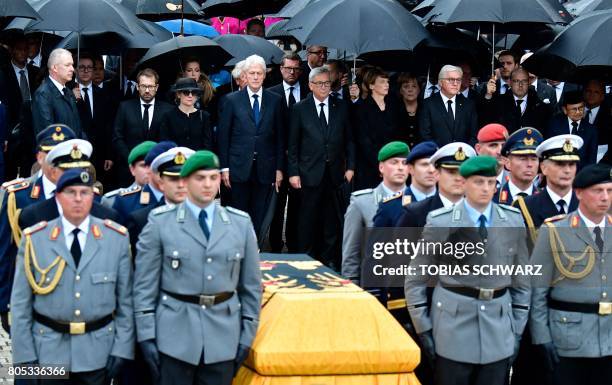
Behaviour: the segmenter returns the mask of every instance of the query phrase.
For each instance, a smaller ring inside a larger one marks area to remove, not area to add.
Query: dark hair
[[[338,72],[343,73],[347,73],[347,69],[346,66],[342,60],[334,59],[330,59],[326,61],[327,66],[328,65],[335,65]]]
[[[293,52],[288,53],[284,54],[280,62],[281,66],[285,66],[285,61],[288,60],[301,62],[301,58],[300,57],[297,53]]]
[[[374,67],[372,70],[368,71],[366,75],[364,77],[364,84],[369,87],[369,86],[374,84],[377,78],[382,78],[389,79],[389,75],[379,67]]]
[[[562,96],[563,102],[563,106],[564,106],[583,103],[584,102],[582,93],[578,91],[567,91],[569,92],[564,92]]]
[[[260,25],[264,30],[265,32],[265,23],[261,19],[255,18],[253,18],[249,20],[246,27],[246,31],[248,32],[251,28],[252,26],[256,25]]]
[[[518,57],[517,56],[513,51],[509,50],[503,50],[498,53],[498,60],[503,56],[512,56],[514,62],[516,65],[519,61]]]
[[[149,77],[153,77],[157,85],[159,82],[159,77],[158,73],[154,70],[150,68],[146,68],[144,69],[139,71],[136,77],[137,82],[139,82],[139,79],[143,76]]]
[[[403,72],[398,75],[397,80],[397,84],[398,88],[401,88],[403,84],[408,82],[412,80],[414,80],[417,85],[421,88],[417,77],[411,73],[405,72]]]
[[[94,55],[88,52],[81,52],[79,58],[78,56],[77,66],[79,61],[83,59],[88,59],[92,61],[92,63],[95,63],[95,59]]]

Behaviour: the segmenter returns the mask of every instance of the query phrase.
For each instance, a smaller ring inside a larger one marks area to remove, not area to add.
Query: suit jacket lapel
[[[593,237],[591,233],[591,229],[588,228],[582,219],[578,214],[579,213],[575,213],[571,215],[578,217],[579,221],[579,226],[575,229],[576,235],[584,241],[587,245],[591,246],[594,250],[599,251],[596,245]],[[570,217],[570,223],[572,223],[572,219]]]
[[[329,137],[330,133],[335,131],[334,130],[337,118],[336,116],[337,110],[336,100],[334,100],[330,97],[328,100],[328,107],[329,105],[328,112],[329,116],[327,117],[328,119],[328,123],[325,131],[326,137]]]
[[[464,100],[463,99],[461,94],[458,94],[455,99],[455,115],[454,113],[455,118],[453,122],[453,132],[456,130],[458,122],[460,121],[463,111]]]
[[[66,240],[63,233],[63,229],[57,222],[52,226],[58,226],[60,230],[60,233],[56,240],[53,241],[52,245],[52,249],[55,255],[59,256],[66,261],[67,265],[75,271],[77,271],[76,265],[70,251],[66,245]]]
[[[219,241],[225,238],[226,234],[229,230],[228,224],[230,223],[229,217],[224,208],[223,209],[220,205],[216,205],[215,210],[214,217],[212,225],[212,229],[210,233],[210,238],[208,242],[208,247],[211,248],[215,246]]]
[[[324,138],[326,137],[325,134],[325,129],[321,124],[320,120],[319,119],[319,108],[316,101],[312,95],[307,103],[311,104],[310,105],[311,111],[313,111],[313,116],[315,120],[315,124],[319,129],[319,131]]]
[[[91,228],[90,228],[87,235],[86,240],[85,246],[76,272],[81,272],[86,266],[93,258],[100,248],[99,241],[93,236]],[[91,221],[90,225],[94,223]]]
[[[206,249],[208,245],[208,241],[205,236],[199,224],[198,219],[194,217],[191,211],[183,203],[178,206],[177,212],[177,220],[182,231],[186,233],[199,243]]]
[[[243,96],[241,97],[242,101],[241,102],[242,106],[248,113],[250,120],[255,128],[256,130],[257,128],[255,123],[255,119],[254,115],[253,110],[247,89],[247,87],[246,87],[241,91]],[[260,109],[261,107],[261,102],[260,104]],[[260,116],[261,118],[261,113]]]
[[[454,122],[451,122],[449,117],[448,114],[447,106],[441,96],[439,91],[435,95],[429,96],[437,99],[437,101],[438,109],[440,114],[445,117],[444,120],[447,126],[447,127],[451,133],[454,131]]]

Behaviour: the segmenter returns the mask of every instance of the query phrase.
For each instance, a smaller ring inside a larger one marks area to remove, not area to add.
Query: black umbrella
[[[417,19],[401,5],[394,1],[364,0],[325,0],[312,3],[294,16],[286,25],[284,29],[306,45],[319,45],[336,48],[360,55],[371,52],[390,51],[404,51],[413,50],[416,45],[428,36],[427,31]]]
[[[201,18],[200,11],[200,7],[196,1],[192,0],[131,0],[132,2],[136,2],[134,13],[140,18],[148,20],[156,21],[178,19],[182,17],[195,20]]]
[[[284,28],[290,20],[281,20],[269,26],[266,30],[266,37],[269,38],[279,38],[288,37],[292,36],[289,32],[285,31]]]
[[[600,11],[584,15],[574,21],[549,44],[538,51],[523,63],[524,67],[534,74],[546,78],[579,82],[593,78],[599,78],[612,82],[612,46],[609,39],[612,34],[612,10],[607,11]]]
[[[425,16],[434,7],[435,3],[438,0],[424,0],[414,8],[412,9],[412,13],[421,17]]]
[[[263,58],[267,64],[279,64],[284,54],[284,51],[274,44],[267,40],[256,36],[233,34],[227,34],[218,36],[212,39],[233,56],[233,58],[225,64],[229,66],[234,65],[239,61],[242,60],[251,55],[257,54]]]
[[[289,0],[208,0],[203,3],[201,10],[203,11],[206,18],[210,18],[220,16],[232,16],[244,19],[249,17],[267,14],[272,14],[278,12]]]
[[[594,0],[587,5],[587,6],[582,9],[582,13],[580,14],[584,14],[597,11],[606,10],[612,9],[612,0]]]
[[[288,4],[283,7],[280,11],[272,16],[282,18],[293,18],[296,14],[302,10],[307,6],[319,0],[291,0]]]
[[[41,17],[31,5],[25,0],[4,0],[0,2],[0,21],[6,18],[10,18],[19,17],[31,19],[41,19]]]

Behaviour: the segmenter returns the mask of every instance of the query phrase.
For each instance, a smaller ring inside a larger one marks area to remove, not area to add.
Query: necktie
[[[253,108],[253,114],[256,126],[259,126],[260,116],[260,107],[258,99],[259,95],[255,94],[252,96],[254,100],[252,108]]]
[[[295,103],[296,105],[296,100],[293,93],[295,88],[296,87],[290,86],[292,87],[289,87],[288,107],[292,107]]]
[[[22,97],[22,101],[27,101],[31,100],[29,87],[28,85],[27,78],[25,74],[25,69],[24,71],[23,69],[19,71],[20,75],[20,81],[19,79],[20,85],[20,90]]]
[[[67,100],[70,100],[70,92],[65,86],[62,90],[62,92],[64,96]]]
[[[133,95],[134,94],[133,85],[132,81],[128,81],[126,82],[125,93],[125,98],[131,98]]]
[[[89,95],[88,91],[88,87],[83,87],[82,91],[83,93],[83,99],[86,105],[87,110],[89,113],[90,117],[93,117],[93,113],[92,113]]]
[[[565,208],[566,202],[562,199],[560,199],[557,203],[557,204],[560,208],[559,210],[559,214],[566,214]]]
[[[143,104],[144,109],[143,118],[143,126],[146,132],[147,131],[149,130],[149,109],[151,105],[152,104]]]
[[[78,267],[78,266],[82,253],[79,241],[77,236],[80,231],[80,229],[79,228],[75,228],[72,232],[73,236],[73,239],[70,251],[72,255],[76,266]]]
[[[505,94],[507,92],[509,88],[508,84],[504,84],[503,87],[503,94]]]
[[[430,91],[430,95],[432,95],[438,92],[438,88],[434,85],[433,85],[429,87]]]
[[[206,222],[207,217],[207,213],[205,210],[201,210],[198,218],[200,226],[207,240],[209,239],[210,235],[210,231]]]
[[[327,128],[327,123],[326,116],[324,110],[325,103],[321,103],[319,104],[320,108],[319,119],[323,128]]]
[[[528,194],[524,192],[520,192],[516,194],[518,195],[516,196],[522,197],[524,198],[528,196]]]
[[[452,123],[454,120],[454,116],[452,106],[453,101],[452,100],[448,100],[447,103],[447,113]]]
[[[523,101],[522,99],[517,99],[516,101],[516,105],[519,113],[522,115],[522,107],[521,109]]]
[[[578,123],[574,121],[571,124],[572,128],[570,133],[572,134],[576,134],[578,129]]]
[[[479,218],[479,234],[482,239],[486,239],[488,235],[487,229],[486,226],[486,217],[483,215],[482,214]]]
[[[591,120],[591,109],[588,109],[587,107],[585,115],[586,120],[590,123],[592,123]]]
[[[595,227],[593,230],[593,231],[595,235],[595,242],[600,252],[603,252],[604,244],[604,243],[601,232],[601,228],[599,227]]]

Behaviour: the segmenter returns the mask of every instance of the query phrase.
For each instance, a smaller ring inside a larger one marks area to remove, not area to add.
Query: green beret
[[[496,158],[489,156],[484,155],[480,155],[475,157],[470,157],[469,159],[462,163],[459,169],[460,175],[466,178],[470,176],[477,175],[482,176],[493,177],[498,175],[497,169],[498,165]]]
[[[219,170],[219,159],[213,152],[205,150],[201,150],[194,153],[190,156],[182,167],[180,173],[180,177],[187,177],[196,171],[201,170]]]
[[[397,157],[401,157],[406,158],[410,152],[409,146],[405,143],[400,141],[394,141],[384,145],[380,150],[378,154],[378,161],[381,162],[385,161],[391,158]]]
[[[128,164],[131,165],[137,161],[145,159],[144,158],[153,147],[155,147],[157,143],[152,141],[146,141],[139,144],[133,148],[129,154],[128,159]]]

